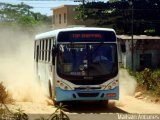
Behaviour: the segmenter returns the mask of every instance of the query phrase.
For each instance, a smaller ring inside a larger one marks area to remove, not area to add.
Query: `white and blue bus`
[[[74,28],[68,28],[55,30],[48,32],[36,35],[35,38],[34,53],[35,67],[37,79],[40,81],[41,85],[45,90],[46,95],[48,95],[57,102],[66,101],[88,101],[103,100],[107,101],[111,99],[119,99],[119,89],[118,66],[117,41],[115,31],[112,29],[100,28],[76,27]]]

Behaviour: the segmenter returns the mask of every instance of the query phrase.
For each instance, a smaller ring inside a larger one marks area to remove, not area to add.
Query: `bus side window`
[[[39,54],[39,45],[37,45],[36,48],[36,62],[38,62]]]
[[[36,60],[36,41],[34,41],[34,60]]]
[[[42,41],[40,39],[40,45],[39,56],[39,60],[41,60],[42,52]]]
[[[46,43],[45,46],[45,60],[47,63],[47,57],[48,53],[47,55],[48,49],[48,39],[46,39],[45,42]]]
[[[44,59],[44,44],[45,44],[43,39],[42,42],[42,62]]]
[[[51,46],[51,39],[49,39],[49,49],[48,53],[49,51],[48,56],[48,62],[50,62],[51,50],[52,49]]]
[[[51,53],[52,60],[52,64],[55,65],[55,59],[57,50],[55,44],[55,38],[53,38],[51,44],[51,51],[52,55]]]
[[[52,50],[52,64],[55,65],[55,59],[57,51],[56,47],[57,46],[53,45]]]

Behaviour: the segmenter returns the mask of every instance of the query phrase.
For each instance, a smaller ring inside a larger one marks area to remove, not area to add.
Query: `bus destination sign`
[[[92,39],[90,38],[97,39],[102,39],[103,38],[102,34],[97,33],[93,34],[92,33],[88,34],[90,33],[86,34],[85,33],[83,34],[74,34],[74,33],[70,36],[74,39],[81,39],[79,38],[86,39]]]
[[[116,40],[115,33],[111,31],[95,31],[91,30],[93,31],[64,31],[59,33],[58,38],[58,42],[115,42]]]

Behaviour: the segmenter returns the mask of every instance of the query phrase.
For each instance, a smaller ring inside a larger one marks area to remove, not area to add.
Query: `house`
[[[52,9],[53,13],[53,29],[63,28],[67,27],[78,26],[94,26],[95,20],[87,20],[83,21],[81,20],[77,20],[75,19],[75,15],[79,13],[74,10],[77,5],[61,5],[63,6],[56,7]]]
[[[155,69],[160,68],[160,36],[156,36],[138,35],[134,35],[133,38],[133,53],[132,50],[132,41],[131,36],[125,35],[117,35],[119,47],[119,61],[122,65],[123,67],[128,68],[132,68],[132,54],[133,56],[133,69],[136,70],[143,70],[144,68],[148,68]]]

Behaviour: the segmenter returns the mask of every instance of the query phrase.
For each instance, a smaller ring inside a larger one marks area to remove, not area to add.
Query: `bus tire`
[[[107,107],[108,109],[109,100],[103,100],[101,101],[100,101],[102,106],[105,107]]]
[[[52,100],[53,99],[52,96],[53,98],[52,93],[52,88],[50,80],[49,83],[49,96]]]
[[[54,102],[54,106],[59,106],[60,102],[59,102],[54,99],[53,102]]]
[[[105,103],[103,103],[106,108],[108,108],[109,102],[109,100],[104,100],[103,102]]]
[[[105,104],[108,109],[109,101],[110,100],[105,100]]]

